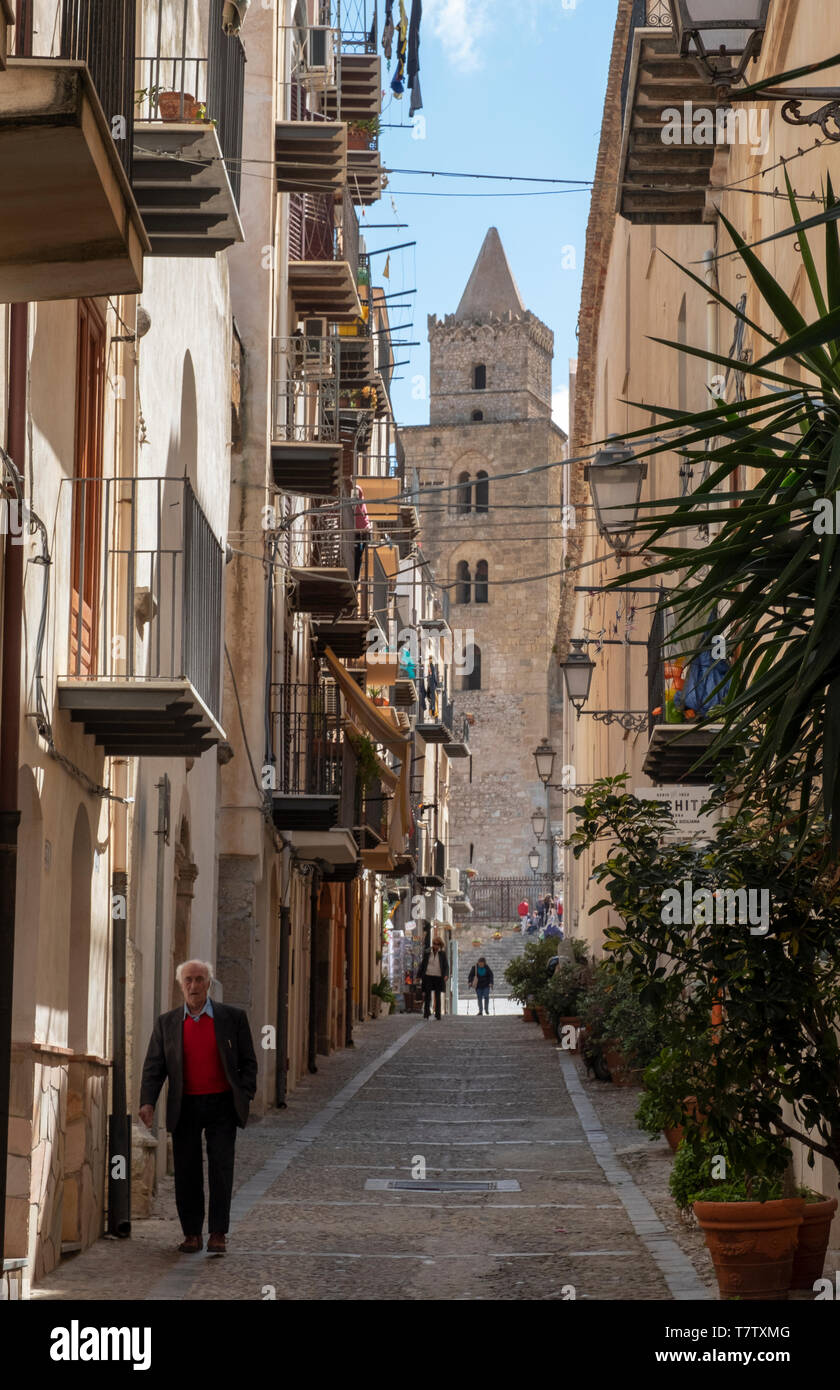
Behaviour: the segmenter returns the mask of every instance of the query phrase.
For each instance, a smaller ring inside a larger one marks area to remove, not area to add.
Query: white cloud
[[[474,71],[482,66],[482,58],[479,49],[479,41],[487,28],[487,0],[427,0],[423,15],[430,17],[435,35],[439,38],[449,61],[461,71]]]
[[[566,387],[552,393],[552,419],[567,435],[569,427],[569,389]]]

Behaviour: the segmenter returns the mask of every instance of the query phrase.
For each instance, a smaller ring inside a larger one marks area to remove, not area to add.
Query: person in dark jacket
[[[435,1009],[435,1018],[439,1021],[441,1017],[441,998],[449,973],[449,967],[441,937],[435,936],[431,946],[424,949],[420,972],[424,995],[424,1018],[430,1018],[432,996],[434,993]]]
[[[494,982],[494,976],[483,955],[470,970],[468,978],[468,986],[475,987],[478,1004],[478,1015],[482,1015],[482,1004],[484,1014],[489,1016],[489,1004],[490,992]]]
[[[179,966],[175,974],[186,1002],[157,1018],[142,1073],[139,1118],[151,1129],[156,1102],[165,1081],[169,1082],[166,1111],[166,1128],[172,1133],[176,1204],[184,1235],[181,1253],[198,1253],[202,1248],[205,1201],[202,1161],[202,1130],[206,1137],[209,1184],[209,1230],[208,1253],[225,1254],[233,1183],[236,1128],[246,1126],[250,1102],[256,1093],[257,1061],[245,1011],[208,998],[213,976],[210,963],[191,959]]]

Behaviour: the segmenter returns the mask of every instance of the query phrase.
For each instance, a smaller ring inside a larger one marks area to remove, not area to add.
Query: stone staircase
[[[458,963],[459,997],[463,1000],[475,997],[467,982],[470,969],[476,962],[479,956],[484,955],[494,975],[493,997],[504,997],[508,996],[508,987],[504,979],[504,971],[509,962],[522,954],[526,943],[531,937],[510,931],[503,932],[501,940],[493,940],[492,930],[473,929],[468,926],[458,937]],[[482,946],[475,947],[470,943],[480,938]]]

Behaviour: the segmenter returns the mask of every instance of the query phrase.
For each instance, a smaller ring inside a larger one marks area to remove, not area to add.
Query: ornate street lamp
[[[538,809],[533,812],[531,817],[531,821],[535,836],[538,841],[542,839],[545,830],[546,822],[546,814],[544,810]]]
[[[698,59],[714,81],[727,85],[741,80],[750,61],[758,56],[766,26],[770,0],[669,0],[678,45],[682,55]]]
[[[594,669],[594,662],[589,658],[584,649],[586,644],[584,639],[572,639],[573,649],[559,666],[563,673],[568,697],[579,717],[582,706],[588,698]],[[551,774],[551,769],[543,780],[548,781]]]
[[[585,467],[584,476],[590,487],[598,530],[618,554],[626,554],[631,535],[635,527],[643,482],[647,474],[647,464],[638,460],[632,450],[618,440],[596,453],[593,462]]]
[[[528,858],[529,865],[533,873],[536,875],[539,868],[540,858],[539,852],[535,846],[530,852]]]
[[[544,738],[541,744],[534,752],[535,759],[538,775],[544,785],[548,785],[552,775],[555,758],[555,751],[548,742],[548,740]]]

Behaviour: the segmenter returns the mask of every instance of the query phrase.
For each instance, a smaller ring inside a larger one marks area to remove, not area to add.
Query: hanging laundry
[[[419,80],[419,67],[420,24],[422,16],[422,0],[412,0],[412,7],[408,33],[407,58],[406,69],[408,81],[408,87],[411,93],[409,116],[413,116],[416,111],[422,108],[422,99]]]
[[[404,0],[400,0],[400,15],[397,38],[397,60],[396,69],[390,85],[392,90],[397,97],[401,97],[405,89],[404,77],[407,52],[407,40],[408,22],[405,7]]]
[[[390,279],[390,254],[386,258],[386,262],[384,267],[382,271],[382,278]]]
[[[392,45],[394,33],[393,10],[393,6],[394,0],[385,0],[385,21],[382,38],[382,46],[386,59],[390,65],[392,55]]]

